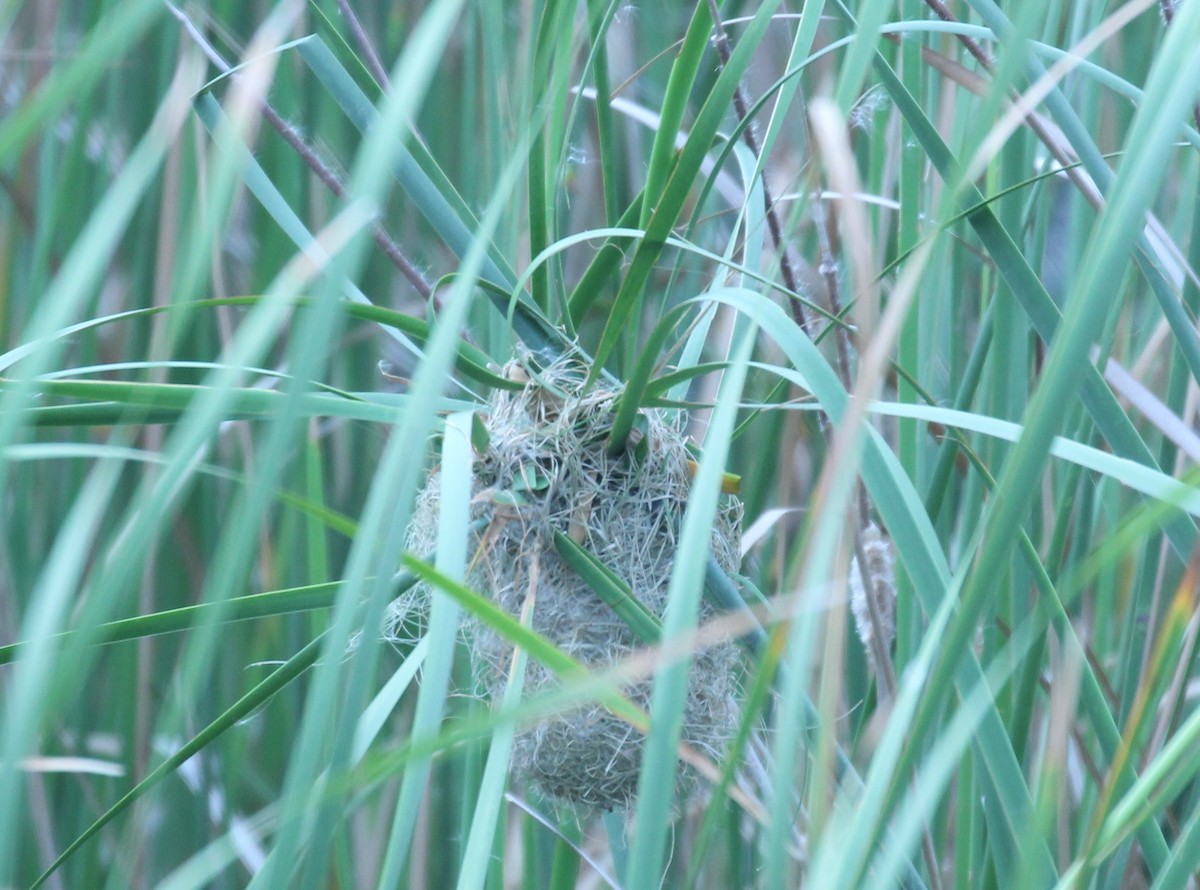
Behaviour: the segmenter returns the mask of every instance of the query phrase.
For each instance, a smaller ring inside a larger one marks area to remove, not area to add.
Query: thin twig
[[[316,176],[339,199],[345,199],[347,189],[338,174],[324,161],[313,147],[268,102],[263,101],[260,106],[264,117]],[[387,232],[380,222],[372,224],[372,237],[383,253],[387,256],[423,299],[431,299],[434,288],[421,271],[406,256],[398,244]],[[167,7],[212,64],[223,74],[228,74],[233,68],[211,44],[184,12],[168,0],[164,0]]]
[[[895,698],[897,686],[896,672],[889,646],[882,605],[884,596],[895,596],[882,590],[883,579],[874,576],[863,541],[871,521],[870,503],[864,483],[860,475],[855,483],[853,547],[867,609],[867,619],[871,630],[870,639],[865,641],[874,664],[881,702]],[[820,250],[819,271],[824,281],[831,314],[838,319],[843,315],[840,293],[840,276],[822,190],[819,182],[814,182],[812,208],[812,216]],[[839,374],[848,392],[855,390],[850,361],[850,327],[842,323],[835,332]],[[932,890],[939,890],[942,886],[940,866],[930,827],[927,821],[921,829],[921,847]],[[816,147],[821,144],[813,130],[813,123],[808,114],[804,116],[810,145]],[[848,190],[845,183],[831,183],[831,187]],[[814,180],[820,175],[815,164],[812,173]],[[869,373],[860,368],[860,374]]]
[[[783,235],[782,225],[777,212],[765,169],[761,175],[764,205],[769,230],[778,258],[781,273],[786,287],[794,294],[800,294],[798,280]],[[760,148],[752,125],[748,120],[749,104],[743,85],[738,82],[733,98],[735,110],[740,121],[746,121],[743,131],[743,140],[756,159],[760,156]],[[715,0],[708,0],[714,29],[715,45],[723,66],[727,66],[731,56],[730,44]],[[796,299],[788,301],[794,319],[800,328],[811,335],[802,303]]]
[[[974,38],[961,34],[956,36],[970,54],[976,58],[985,69],[991,72],[994,63],[991,57]],[[941,0],[926,0],[926,3],[935,14],[942,20],[949,23],[957,23],[958,21],[954,15]]]
[[[263,103],[262,112],[271,125],[337,198],[344,199],[346,195],[345,186],[335,171],[323,161],[313,147],[308,144],[294,127],[286,122],[268,103]],[[379,222],[372,226],[372,235],[376,244],[401,272],[423,298],[428,299],[432,296],[433,288],[423,274],[403,253],[399,246],[384,229]]]
[[[364,57],[366,66],[382,90],[386,93],[391,91],[390,82],[387,72],[381,61],[360,21],[347,0],[337,0],[338,7],[349,27],[352,34]]]
[[[881,690],[889,698],[893,695],[896,687],[895,673],[890,656],[882,642],[885,637],[880,602],[881,593],[875,580],[871,576],[862,540],[863,532],[870,521],[870,505],[866,490],[860,478],[856,483],[856,495],[857,515],[855,519],[854,550],[862,578],[872,630],[873,653],[878,667]],[[837,262],[834,256],[824,202],[818,191],[813,202],[813,218],[821,253],[819,269],[824,278],[831,311],[836,318],[842,315],[840,296],[840,279]],[[847,390],[852,391],[849,334],[847,325],[839,325],[835,334],[840,375]]]
[[[1098,211],[1104,206],[1104,198],[1088,173],[1077,165],[1077,158],[1064,147],[1051,131],[1045,120],[1037,113],[1031,111],[1025,117],[1025,121],[1038,138],[1043,143],[1092,207]],[[975,39],[960,33],[957,38],[964,47],[980,64],[985,71],[992,72],[994,68],[994,60]],[[941,0],[924,0],[930,9],[942,20],[951,23],[958,23],[957,19]],[[923,47],[923,58],[927,56]]]

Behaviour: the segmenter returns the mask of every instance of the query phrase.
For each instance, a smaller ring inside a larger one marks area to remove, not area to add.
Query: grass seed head
[[[866,559],[865,576],[856,556],[851,562],[848,581],[851,607],[858,635],[866,651],[872,672],[877,674],[879,670],[871,643],[875,635],[875,624],[871,616],[871,605],[867,597],[874,597],[878,615],[882,646],[885,650],[890,648],[895,638],[895,605],[896,601],[895,552],[890,538],[875,523],[868,523],[862,531],[862,550]]]

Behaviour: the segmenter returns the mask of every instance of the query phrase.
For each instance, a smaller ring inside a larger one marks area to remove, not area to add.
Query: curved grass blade
[[[84,632],[69,631],[54,635],[50,640],[54,645],[69,645],[78,639],[84,639],[91,645],[105,645],[188,630],[207,623],[228,623],[326,608],[333,604],[344,582],[334,581],[234,597],[219,603],[209,602],[101,624]],[[0,647],[0,664],[8,664],[20,659],[29,642],[19,642]]]
[[[951,577],[935,532],[915,490],[894,455],[875,431],[868,428],[862,462],[862,477],[927,613],[934,614]],[[732,290],[710,296],[746,312],[774,340],[807,381],[809,387],[835,425],[846,409],[849,397],[836,374],[809,339],[777,305],[752,292]],[[995,840],[1007,842],[1015,852],[1023,839],[1022,830],[1032,817],[1033,805],[1028,788],[999,715],[994,707],[984,718],[974,742],[995,789],[1006,837]],[[972,650],[955,650],[964,656],[949,675],[960,694],[968,694],[979,682],[983,672]],[[1044,871],[1053,874],[1053,861],[1045,846],[1022,850],[1022,854],[1040,862]]]
[[[208,392],[209,387],[201,385],[82,380],[52,380],[38,379],[28,385],[36,394],[120,405],[131,411],[144,408],[173,410],[182,414],[201,396]],[[297,410],[308,416],[338,416],[384,423],[395,422],[395,407],[376,403],[344,393],[338,396],[316,393],[306,393],[296,403]],[[285,392],[253,388],[232,388],[228,390],[231,413],[251,417],[276,417],[283,405],[291,397]],[[13,386],[16,382],[0,378],[0,392]]]
[[[105,315],[64,327],[54,333],[33,341],[23,343],[0,355],[0,373],[35,353],[47,343],[72,337],[82,332],[122,321],[129,321],[165,314],[186,314],[195,310],[231,306],[256,306],[268,298],[260,295],[244,295],[154,306]],[[430,335],[430,323],[401,312],[369,303],[346,301],[337,305],[346,315],[399,331],[422,346]],[[459,344],[456,368],[466,376],[486,386],[503,389],[519,389],[521,384],[507,379],[491,370],[494,366],[487,354],[463,339]],[[310,309],[313,305],[313,299],[300,297],[293,302],[296,309]],[[258,374],[277,373],[258,368],[248,369]]]
[[[577,328],[582,322],[586,313],[604,293],[605,287],[616,274],[626,256],[625,250],[619,245],[622,239],[609,235],[601,246],[572,290],[567,302],[567,311],[572,325]],[[634,228],[639,218],[644,195],[643,191],[612,225],[614,229],[637,231],[640,237],[643,232]]]
[[[459,210],[446,196],[446,181],[440,187],[404,145],[396,145],[393,170],[397,180],[438,234],[460,259],[464,259],[476,237],[479,223],[463,212],[465,206],[458,199]],[[313,37],[299,44],[300,55],[329,91],[343,111],[361,132],[366,133],[374,124],[375,112],[370,102],[320,38]],[[556,356],[567,346],[562,335],[523,294],[512,310],[514,331],[532,351],[549,356]],[[482,261],[480,277],[507,290],[511,289],[515,276],[504,264],[497,251],[489,245]],[[503,313],[508,307],[497,304]]]
[[[1052,439],[1049,455],[1102,475],[1134,491],[1200,518],[1200,492],[1186,479],[1182,480],[1142,464],[1116,456],[1105,450],[1059,436]],[[982,414],[935,406],[893,402],[872,402],[867,411],[890,417],[915,419],[955,429],[969,431],[1012,443],[1019,441],[1024,429],[1023,425]],[[804,377],[775,368],[772,372],[804,388]],[[778,410],[819,411],[817,405],[791,405],[787,406],[763,406]]]
[[[259,708],[273,696],[302,674],[317,661],[321,648],[322,638],[318,636],[249,691],[232,706],[155,769],[96,820],[59,855],[33,884],[32,888],[40,887],[81,847],[105,826],[193,756],[203,750],[222,734]]]

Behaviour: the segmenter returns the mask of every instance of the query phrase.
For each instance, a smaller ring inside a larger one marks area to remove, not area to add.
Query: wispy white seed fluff
[[[859,638],[865,647],[873,673],[879,671],[871,642],[875,637],[875,626],[872,620],[868,595],[875,597],[883,647],[889,649],[895,637],[895,604],[896,600],[895,555],[891,539],[876,525],[870,522],[861,532],[861,547],[867,562],[866,573],[870,587],[866,586],[857,556],[851,561],[849,577],[850,604]]]

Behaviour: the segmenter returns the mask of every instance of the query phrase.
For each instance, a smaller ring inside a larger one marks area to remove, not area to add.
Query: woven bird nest
[[[640,446],[615,456],[605,450],[619,392],[601,387],[583,391],[584,367],[564,360],[531,376],[520,365],[509,365],[509,378],[529,381],[522,390],[496,392],[483,418],[490,437],[486,452],[475,456],[471,519],[490,520],[490,528],[476,535],[468,552],[475,555],[466,582],[513,616],[519,616],[530,586],[536,584],[532,628],[589,668],[600,671],[622,660],[642,645],[626,624],[564,561],[553,544],[556,531],[570,536],[624,580],[644,606],[660,618],[664,611],[678,536],[692,481],[686,440],[678,415],[647,411]],[[601,809],[625,808],[635,796],[645,737],[599,704],[587,703],[518,732],[512,754],[513,769],[558,800]],[[735,731],[739,714],[739,650],[730,642],[698,652],[691,668],[682,739],[700,751],[719,759]],[[488,627],[470,622],[465,630],[491,701],[499,702],[505,686],[513,647]],[[729,572],[738,568],[741,503],[728,497],[712,522],[711,551],[717,562]],[[411,553],[432,552],[437,526],[439,478],[435,471],[420,496],[406,543]],[[416,588],[391,606],[389,628],[394,636],[429,594]],[[559,681],[548,669],[530,658],[523,683],[526,697],[555,688]],[[646,680],[625,691],[641,708],[649,707],[651,684]],[[517,491],[517,506],[498,506]],[[681,788],[690,783],[686,772],[680,772]],[[706,604],[700,618],[713,614]]]

